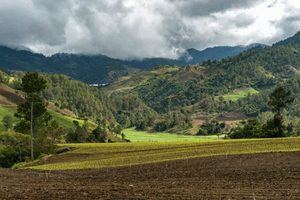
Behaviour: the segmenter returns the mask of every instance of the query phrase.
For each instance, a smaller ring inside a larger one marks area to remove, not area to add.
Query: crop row
[[[31,167],[32,169],[47,170],[83,169],[87,169],[135,165],[149,163],[180,159],[188,159],[198,157],[204,157],[218,155],[245,154],[253,153],[272,152],[300,151],[300,138],[287,138],[283,139],[272,139],[250,140],[231,140],[219,142],[191,143],[171,143],[143,144],[139,143],[131,144],[78,144],[69,145],[77,149],[62,155],[45,164]]]

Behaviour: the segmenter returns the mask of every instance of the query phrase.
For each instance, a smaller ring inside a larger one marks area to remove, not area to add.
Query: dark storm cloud
[[[201,16],[206,16],[213,13],[222,12],[233,9],[237,9],[250,7],[256,4],[259,0],[208,0],[169,0],[174,3],[179,7],[181,12],[185,15],[192,16],[190,17]]]
[[[47,8],[42,7],[38,7],[32,2],[19,1],[14,3],[11,1],[2,1],[0,7],[0,40],[4,43],[13,44],[26,43],[27,41],[38,42],[44,42],[48,44],[53,45],[61,43],[64,41],[63,32],[63,28],[65,24],[64,20],[60,20],[64,13],[63,9],[59,12],[53,12]]]
[[[252,42],[271,42],[288,35],[300,28],[299,19],[300,8],[295,0],[223,0],[97,0],[63,0],[59,1],[43,0],[1,0],[0,9],[0,44],[12,46],[26,46],[38,52],[46,54],[52,54],[58,52],[66,52],[92,54],[105,54],[109,56],[120,58],[167,57],[175,57],[186,49],[191,47],[202,49],[209,46],[220,45],[248,44]]]
[[[292,16],[288,16],[277,22],[274,22],[274,25],[277,27],[278,31],[276,35],[275,34],[271,41],[272,42],[278,41],[288,37],[292,34],[297,32],[300,31],[300,14],[299,14]]]

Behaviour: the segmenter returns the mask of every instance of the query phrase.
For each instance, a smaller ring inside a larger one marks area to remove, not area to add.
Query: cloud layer
[[[298,0],[228,0],[224,1],[216,0],[88,0],[64,0],[60,1],[38,0],[1,0],[0,9],[0,44],[12,46],[26,46],[35,51],[50,55],[54,53],[61,52],[92,54],[104,54],[112,57],[123,58],[166,57],[174,58],[186,49],[191,47],[202,49],[210,46],[246,44],[260,42],[269,44],[275,41],[291,35],[300,30],[300,5]]]

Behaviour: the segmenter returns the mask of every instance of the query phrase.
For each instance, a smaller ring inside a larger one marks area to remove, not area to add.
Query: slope
[[[178,59],[182,60],[186,60],[188,64],[194,64],[201,63],[206,60],[220,60],[229,57],[235,56],[244,51],[255,48],[255,49],[259,48],[263,48],[267,46],[262,44],[256,43],[258,44],[244,45],[246,46],[241,45],[237,46],[219,46],[207,48],[201,51],[198,50],[193,48],[187,50],[185,54]]]
[[[299,40],[300,34],[298,33],[292,37],[270,47],[250,49],[234,57],[227,58],[219,61],[207,61],[202,63],[202,65],[196,65],[185,67],[160,67],[148,72],[137,73],[125,79],[121,79],[108,87],[104,90],[112,90],[116,92],[122,92],[122,87],[127,89],[123,92],[136,94],[150,107],[159,113],[163,113],[174,110],[193,105],[192,112],[202,111],[209,112],[222,112],[230,109],[232,105],[241,103],[238,101],[232,102],[230,98],[225,100],[219,97],[229,95],[237,91],[247,88],[253,91],[258,91],[252,94],[262,101],[266,101],[259,95],[265,95],[276,85],[298,77],[300,68],[300,53]],[[251,112],[258,113],[252,109],[245,114],[254,114]],[[244,95],[242,99],[253,98]],[[240,107],[247,106],[239,104]]]
[[[17,104],[24,102],[24,99],[21,92],[10,87],[2,83],[0,83],[0,130],[3,130],[2,120],[4,116],[8,115],[13,117],[13,123],[17,123],[17,118],[14,117],[14,113],[16,112],[17,108]],[[81,124],[83,124],[84,120],[77,118],[71,111],[64,109],[65,110],[60,109],[50,102],[48,106],[49,112],[60,125],[66,128],[74,128],[73,121],[74,120],[78,121]],[[91,123],[91,125],[95,126],[93,122],[89,122]]]

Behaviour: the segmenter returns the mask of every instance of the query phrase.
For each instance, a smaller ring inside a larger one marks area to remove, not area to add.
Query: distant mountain
[[[300,31],[298,32],[292,37],[290,37],[284,40],[278,42],[274,44],[274,46],[285,45],[297,46],[298,48],[300,45]]]
[[[184,61],[190,64],[195,64],[200,63],[206,60],[220,60],[224,58],[238,55],[240,53],[249,49],[256,48],[262,48],[266,47],[266,45],[257,43],[253,44],[244,46],[241,45],[237,46],[219,46],[215,47],[207,48],[201,51],[198,50],[193,48],[187,50],[185,54],[178,59]]]
[[[47,57],[41,54],[35,53],[23,47],[21,48],[12,48],[4,46],[0,46],[0,69],[7,71],[39,71],[43,72],[64,74],[87,83],[99,83],[97,84],[111,82],[121,76],[127,75],[142,70],[148,70],[158,66],[172,65],[183,66],[200,63],[206,60],[220,60],[224,58],[234,56],[244,51],[255,48],[263,48],[267,46],[259,43],[246,46],[224,46],[208,48],[202,51],[194,49],[188,49],[184,55],[177,59],[157,58],[147,58],[140,60],[122,60],[113,58],[103,55],[90,55],[72,54],[60,53]]]
[[[179,65],[184,64],[179,61],[165,58],[149,58],[141,60],[123,60],[111,58],[103,55],[89,55],[71,54],[61,53],[53,55],[49,57],[26,50],[18,48],[11,48],[4,46],[0,46],[0,69],[7,71],[39,71],[43,72],[64,74],[88,83],[103,83],[110,82],[116,78],[137,71],[152,68],[158,65]]]

